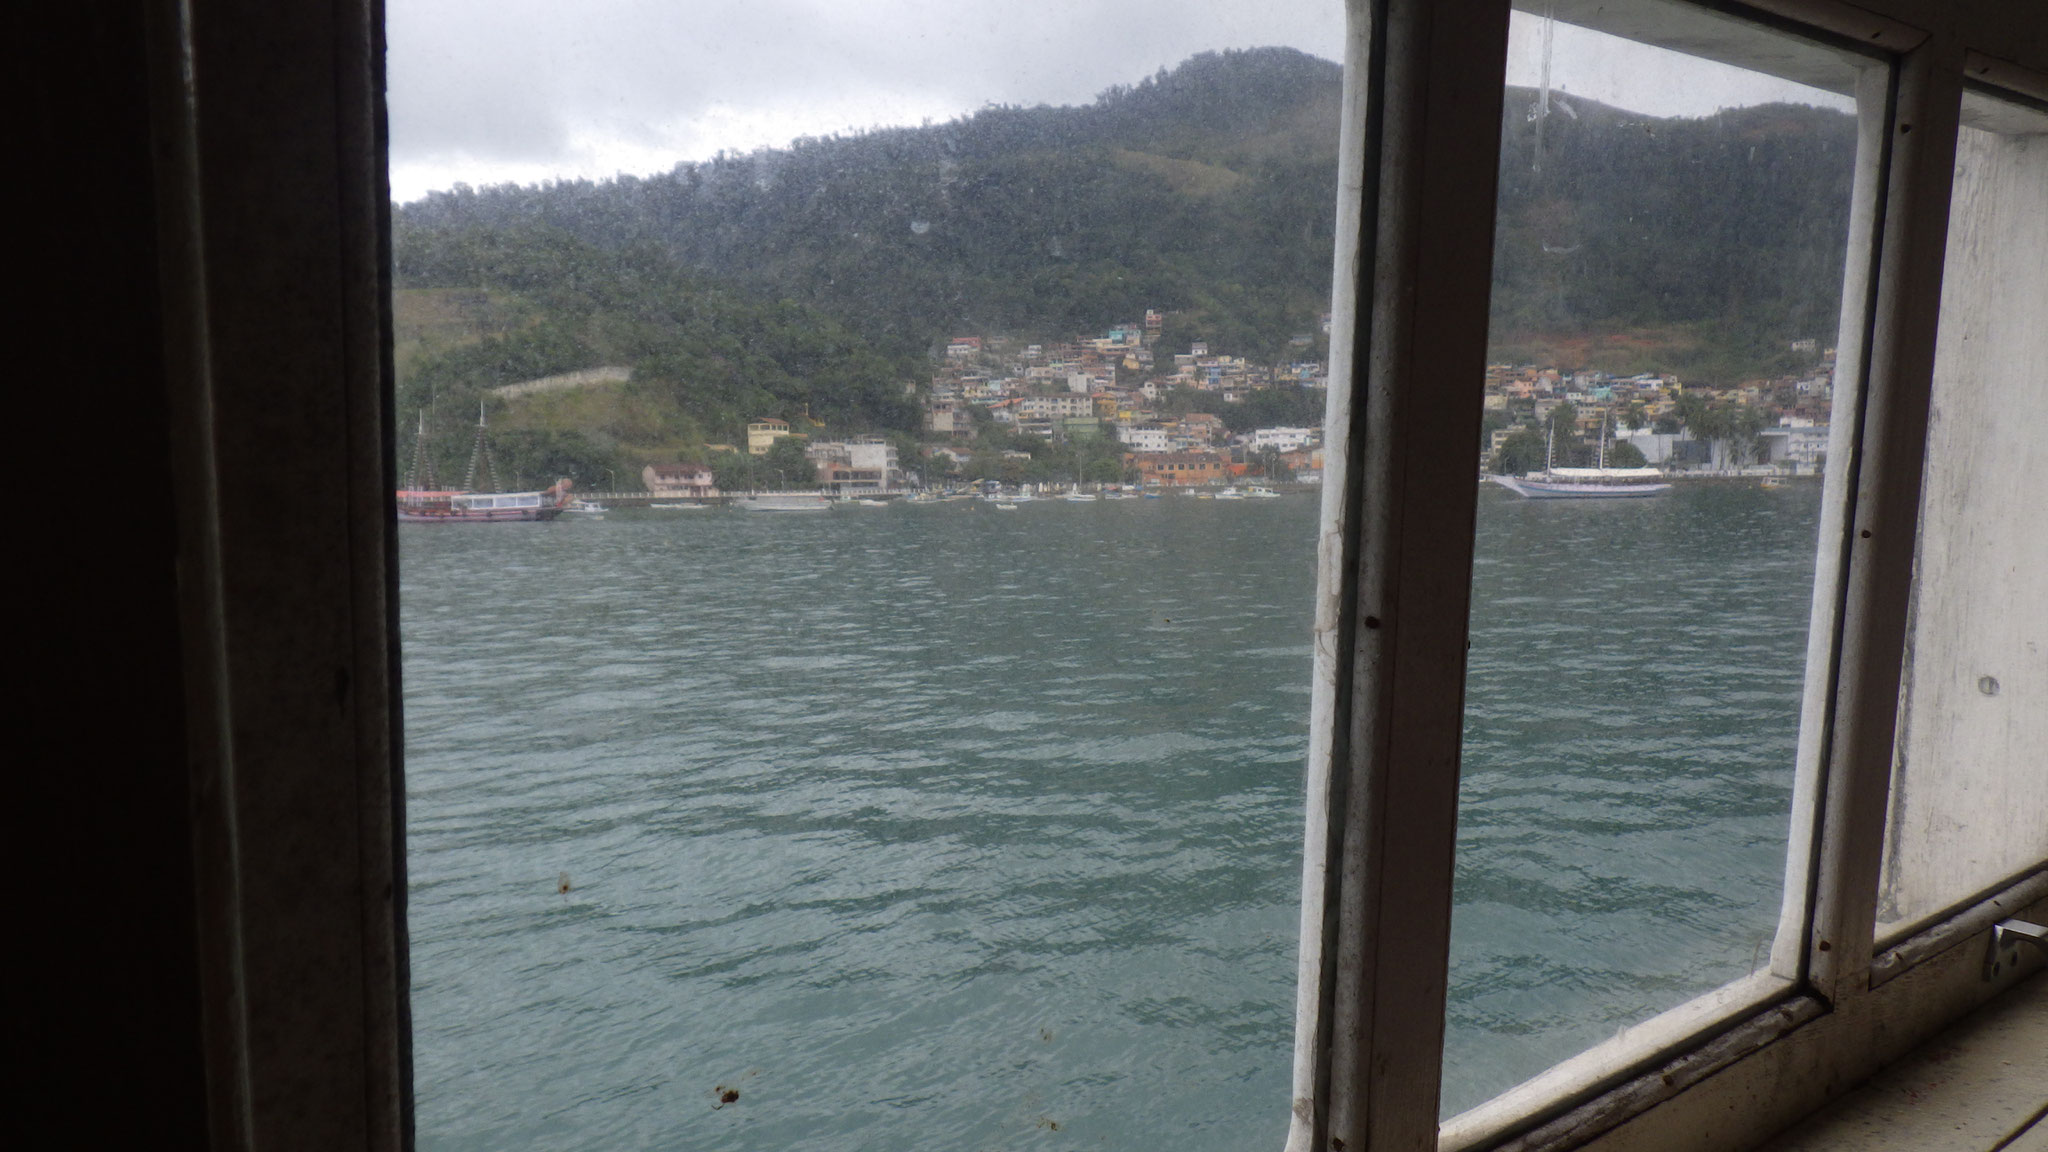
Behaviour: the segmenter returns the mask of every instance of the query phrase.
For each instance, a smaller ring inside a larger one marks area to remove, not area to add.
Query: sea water
[[[981,503],[838,509],[823,515],[643,511],[546,524],[408,526],[400,531],[415,1092],[422,1149],[1276,1149],[1287,1119],[1317,497],[1305,494],[1264,501],[1039,502],[1002,514]],[[1643,502],[1533,503],[1482,494],[1446,1082],[1447,1109],[1469,1106],[1630,1023],[1745,972],[1768,935],[1778,899],[1817,492],[1696,486]]]

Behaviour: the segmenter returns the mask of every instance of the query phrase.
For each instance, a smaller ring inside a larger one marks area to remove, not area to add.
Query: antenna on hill
[[[1532,171],[1541,174],[1545,123],[1550,113],[1551,93],[1551,71],[1555,22],[1554,16],[1555,2],[1545,5],[1541,33],[1541,76],[1537,104],[1530,110],[1530,117],[1536,124]]]

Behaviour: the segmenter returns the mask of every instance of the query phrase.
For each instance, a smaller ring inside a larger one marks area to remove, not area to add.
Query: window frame
[[[412,1147],[395,537],[382,4],[273,5],[251,0],[148,0],[145,11],[159,282],[170,415],[203,1061],[215,1145],[396,1149]],[[1483,359],[1507,0],[1346,0],[1351,14],[1338,234],[1330,436],[1315,639],[1311,813],[1305,839],[1301,1023],[1290,1150],[1435,1148],[1474,492],[1460,453],[1404,454],[1402,444],[1469,441],[1479,421],[1479,390],[1427,386]],[[1891,141],[1870,288],[1871,343],[1853,515],[1844,519],[1842,625],[1812,857],[1813,925],[1794,954],[1800,989],[1771,1006],[1647,1054],[1605,1083],[1534,1104],[1470,1147],[1732,1148],[1766,1136],[2040,965],[2036,959],[1989,983],[1979,972],[1989,925],[2005,915],[2048,915],[2048,867],[1877,954],[1871,942],[1961,78],[2048,100],[2048,31],[1997,0],[1754,0],[1712,9],[1874,44],[1897,55],[1896,120],[1920,129]]]
[[[1437,1128],[1474,499],[1470,477],[1403,453],[1402,444],[1467,442],[1477,433],[1478,389],[1433,389],[1434,380],[1479,378],[1491,250],[1474,259],[1473,236],[1490,242],[1508,0],[1352,3],[1333,314],[1328,474],[1320,552],[1293,1113],[1287,1150],[1729,1146],[1724,1101],[1746,1099],[1748,1139],[1765,1136],[2002,984],[1984,984],[1970,956],[1995,917],[2044,904],[2048,869],[2020,877],[2009,889],[1878,956],[1873,948],[1877,878],[1898,709],[1948,205],[1965,51],[1954,26],[1918,26],[1820,0],[1695,4],[1783,31],[1881,49],[1891,60],[1859,81],[1859,166],[1842,329],[1864,337],[1838,384],[1831,504],[1822,526],[1784,912],[1770,970],[1668,1012],[1625,1042],[1590,1053]],[[2004,64],[2006,84],[2035,82],[2023,69]],[[1484,187],[1483,205],[1449,193]],[[1908,968],[1921,978],[1880,991]],[[1425,366],[1414,348],[1437,349]]]

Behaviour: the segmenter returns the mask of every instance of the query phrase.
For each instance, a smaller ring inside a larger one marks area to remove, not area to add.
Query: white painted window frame
[[[1480,421],[1480,390],[1441,382],[1478,379],[1483,367],[1508,0],[1350,0],[1335,262],[1327,468],[1320,534],[1295,1067],[1287,1151],[1742,1147],[1786,1124],[2031,968],[1986,982],[1979,963],[1992,922],[2048,906],[2048,861],[2004,889],[1876,955],[1872,946],[1880,853],[1896,723],[1951,176],[1963,75],[2028,95],[2048,89],[2040,74],[1969,50],[2023,18],[1986,3],[1945,22],[1904,0],[1853,7],[1824,0],[1712,4],[1717,13],[1883,55],[1856,83],[1859,137],[1827,506],[1822,519],[1783,915],[1769,970],[1675,1009],[1440,1128],[1439,1098],[1476,487],[1463,457],[1408,447],[1472,441]],[[1558,16],[1594,24],[1603,6],[1563,0]]]

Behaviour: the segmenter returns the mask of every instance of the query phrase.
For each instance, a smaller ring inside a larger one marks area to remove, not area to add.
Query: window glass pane
[[[1152,6],[970,3],[528,4],[392,0],[390,19],[398,399],[410,488],[529,493],[572,479],[574,504],[527,495],[485,524],[419,510],[400,531],[416,1101],[421,1149],[889,1149],[1278,1147],[1288,1119],[1310,655],[1344,5],[1328,0]]]
[[[1679,5],[1558,6],[1609,31],[1518,12],[1512,27],[1503,128],[1484,440],[1474,447],[1485,478],[1478,513],[1444,1094],[1446,1114],[1468,1109],[1557,1064],[1631,1028],[1770,966],[1784,881],[1819,530],[1857,146],[1856,59]]]
[[[1947,241],[1912,612],[1880,906],[1880,937],[1895,936],[2048,858],[2048,595],[2041,583],[2048,559],[2037,481],[2048,469],[2040,432],[2048,426],[2048,389],[2041,378],[2048,356],[2048,117],[2044,111],[1968,92],[1958,144]]]

